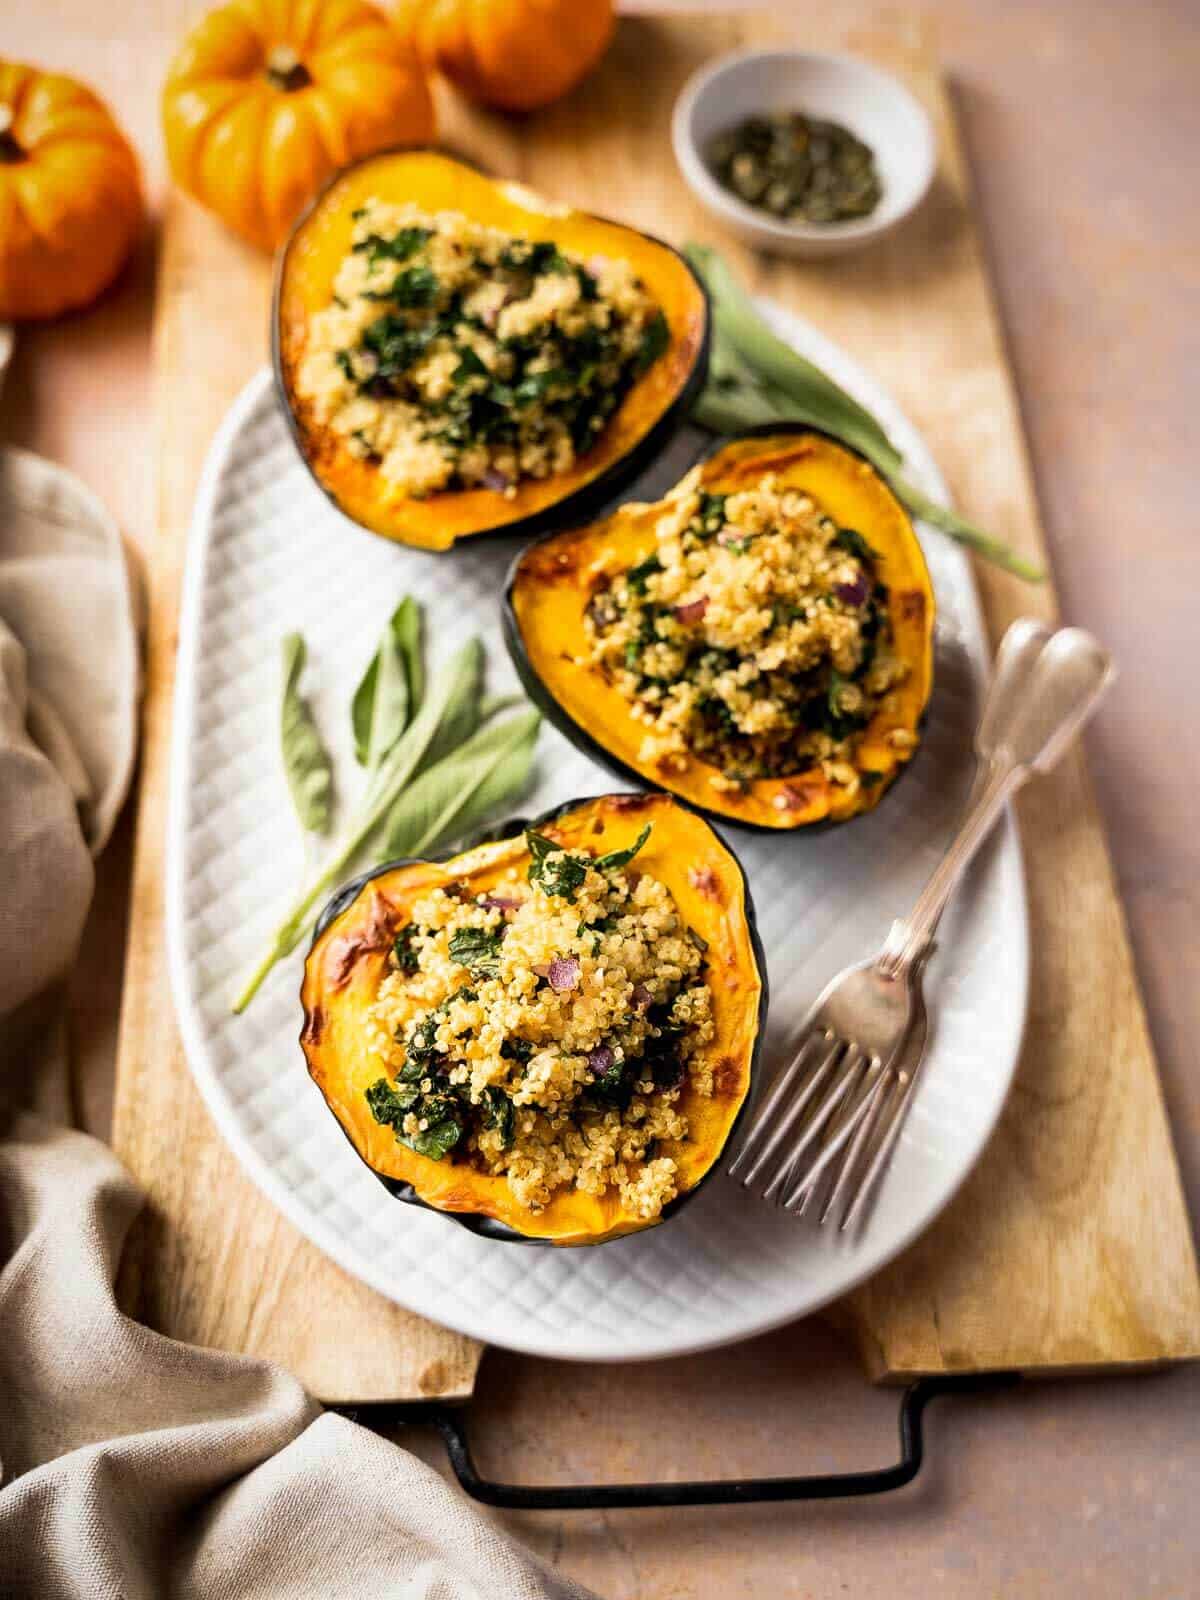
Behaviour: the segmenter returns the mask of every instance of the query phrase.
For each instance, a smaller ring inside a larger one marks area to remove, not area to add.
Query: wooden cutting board
[[[567,103],[520,122],[473,113],[441,93],[442,138],[492,170],[679,241],[691,236],[719,243],[750,282],[814,321],[882,380],[929,440],[959,505],[1039,560],[1045,555],[1015,396],[983,258],[952,104],[920,26],[892,12],[881,22],[841,5],[800,21],[748,14],[625,18],[604,68]],[[947,1213],[908,1253],[835,1309],[874,1379],[904,1380],[918,1373],[1017,1368],[1033,1373],[1155,1364],[1200,1356],[1200,1284],[1168,1126],[1105,841],[1080,753],[1022,800],[1020,815],[1030,889],[1033,960],[1030,1021],[1017,1086],[983,1160]],[[173,1337],[274,1358],[292,1368],[321,1399],[358,1402],[470,1395],[482,1347],[395,1307],[327,1261],[248,1183],[210,1121],[186,1068],[172,1014],[162,937],[163,831],[179,591],[194,489],[205,450],[228,403],[265,358],[270,267],[177,195],[166,214],[157,317],[159,510],[152,564],[148,686],[137,845],[113,1142],[150,1197],[121,1281],[125,1308]],[[934,117],[941,147],[938,181],[923,211],[892,240],[846,260],[809,265],[753,259],[694,206],[674,167],[668,136],[671,103],[691,70],[725,49],[779,41],[856,50],[903,76]],[[1034,589],[982,566],[979,577],[993,640],[1018,615],[1056,616],[1053,584]]]

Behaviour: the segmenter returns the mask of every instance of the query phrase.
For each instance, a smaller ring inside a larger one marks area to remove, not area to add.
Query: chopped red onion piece
[[[510,480],[506,475],[494,468],[489,468],[482,474],[482,481],[487,488],[497,491],[504,492],[510,485]]]
[[[581,965],[578,957],[573,955],[564,957],[555,957],[550,963],[547,975],[551,986],[556,992],[564,992],[572,990],[578,986],[581,978]]]
[[[702,596],[691,602],[675,606],[672,611],[676,619],[682,623],[689,624],[700,621],[705,614],[708,604],[707,596]]]
[[[587,1058],[589,1069],[595,1074],[599,1075],[607,1072],[613,1064],[615,1057],[612,1049],[607,1046],[601,1046],[590,1051]]]
[[[517,899],[500,895],[485,895],[482,900],[482,905],[488,908],[497,909],[504,911],[517,909],[522,903]]]
[[[798,810],[807,808],[813,797],[811,788],[807,786],[797,786],[786,782],[774,797],[773,804],[777,810]]]
[[[852,582],[835,585],[835,595],[845,603],[855,607],[861,606],[866,600],[869,590],[869,586],[865,575],[860,574]]]

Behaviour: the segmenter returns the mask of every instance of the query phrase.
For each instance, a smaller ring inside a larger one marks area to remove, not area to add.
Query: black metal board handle
[[[888,1493],[913,1481],[920,1471],[924,1453],[922,1417],[928,1403],[939,1396],[981,1392],[1010,1387],[1020,1379],[1018,1373],[949,1375],[917,1380],[902,1393],[899,1412],[900,1460],[893,1465],[864,1471],[803,1476],[685,1482],[588,1485],[522,1485],[498,1483],[479,1474],[467,1438],[466,1411],[434,1403],[382,1408],[390,1420],[435,1426],[441,1436],[460,1487],[481,1503],[502,1509],[566,1511],[737,1504],[846,1498]]]

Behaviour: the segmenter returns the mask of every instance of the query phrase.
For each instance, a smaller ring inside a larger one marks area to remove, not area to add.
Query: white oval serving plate
[[[346,736],[350,695],[389,612],[405,592],[425,605],[429,654],[436,659],[474,630],[486,641],[492,689],[517,687],[500,638],[498,605],[505,568],[519,540],[481,541],[437,557],[390,544],[354,527],[323,497],[299,460],[265,371],[242,392],[214,441],[200,487],[188,552],[179,649],[168,839],[167,928],[173,990],[188,1060],[213,1118],[255,1182],[302,1232],[347,1270],[404,1306],[484,1341],[547,1357],[623,1361],[696,1351],[750,1336],[818,1309],[880,1268],[930,1224],[971,1169],[998,1118],[1016,1066],[1026,1005],[1029,942],[1020,852],[1011,820],[999,832],[948,914],[927,981],[934,1024],[926,1070],[869,1228],[850,1241],[764,1208],[718,1172],[679,1217],[645,1233],[592,1249],[537,1249],[480,1239],[446,1218],[394,1201],[356,1157],[308,1078],[298,1046],[300,953],[276,970],[245,1016],[229,1013],[236,983],[260,951],[305,866],[276,749],[281,636],[299,628],[309,641],[313,701],[344,777],[355,771]],[[895,792],[870,816],[812,839],[726,833],[749,875],[769,965],[771,1000],[765,1067],[774,1070],[805,1008],[832,972],[876,948],[933,866],[966,791],[969,741],[988,660],[969,563],[946,538],[924,536],[938,603],[936,687],[923,748]],[[781,335],[823,366],[885,423],[921,488],[939,497],[946,489],[923,442],[885,394],[814,328],[768,303],[762,307]],[[539,742],[536,787],[519,809],[529,815],[566,799],[620,786],[546,726]],[[686,439],[638,490],[657,495],[687,465]]]

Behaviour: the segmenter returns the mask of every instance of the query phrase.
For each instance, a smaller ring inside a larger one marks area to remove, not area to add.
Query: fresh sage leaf
[[[432,767],[453,753],[476,733],[482,719],[483,654],[481,649],[472,671],[463,671],[452,699],[447,702],[430,743],[416,771],[421,772]]]
[[[419,604],[407,596],[392,617],[392,631],[404,660],[409,692],[409,716],[411,720],[419,710],[424,696],[425,680],[422,646],[422,616]]]
[[[405,597],[390,617],[379,644],[355,692],[350,708],[357,761],[368,768],[376,767],[416,715],[423,689],[420,644],[420,611],[411,597]]]
[[[387,860],[417,855],[451,835],[457,836],[482,821],[498,807],[516,798],[527,783],[540,721],[539,713],[529,710],[503,722],[483,727],[442,761],[426,768],[398,797],[387,819],[384,850]]]
[[[299,633],[289,633],[282,642],[283,682],[281,717],[281,746],[285,772],[294,808],[304,829],[315,833],[326,833],[331,818],[333,786],[332,763],[321,737],[309,703],[302,695],[299,687],[307,656],[305,641]]]
[[[516,801],[527,789],[533,762],[533,755],[541,720],[537,713],[527,713],[528,731],[523,738],[513,742],[472,792],[469,809],[465,808],[459,823],[459,831],[482,824],[500,809]]]
[[[482,697],[479,708],[480,722],[486,722],[501,711],[506,710],[525,703],[524,696],[517,694],[489,694]]]

